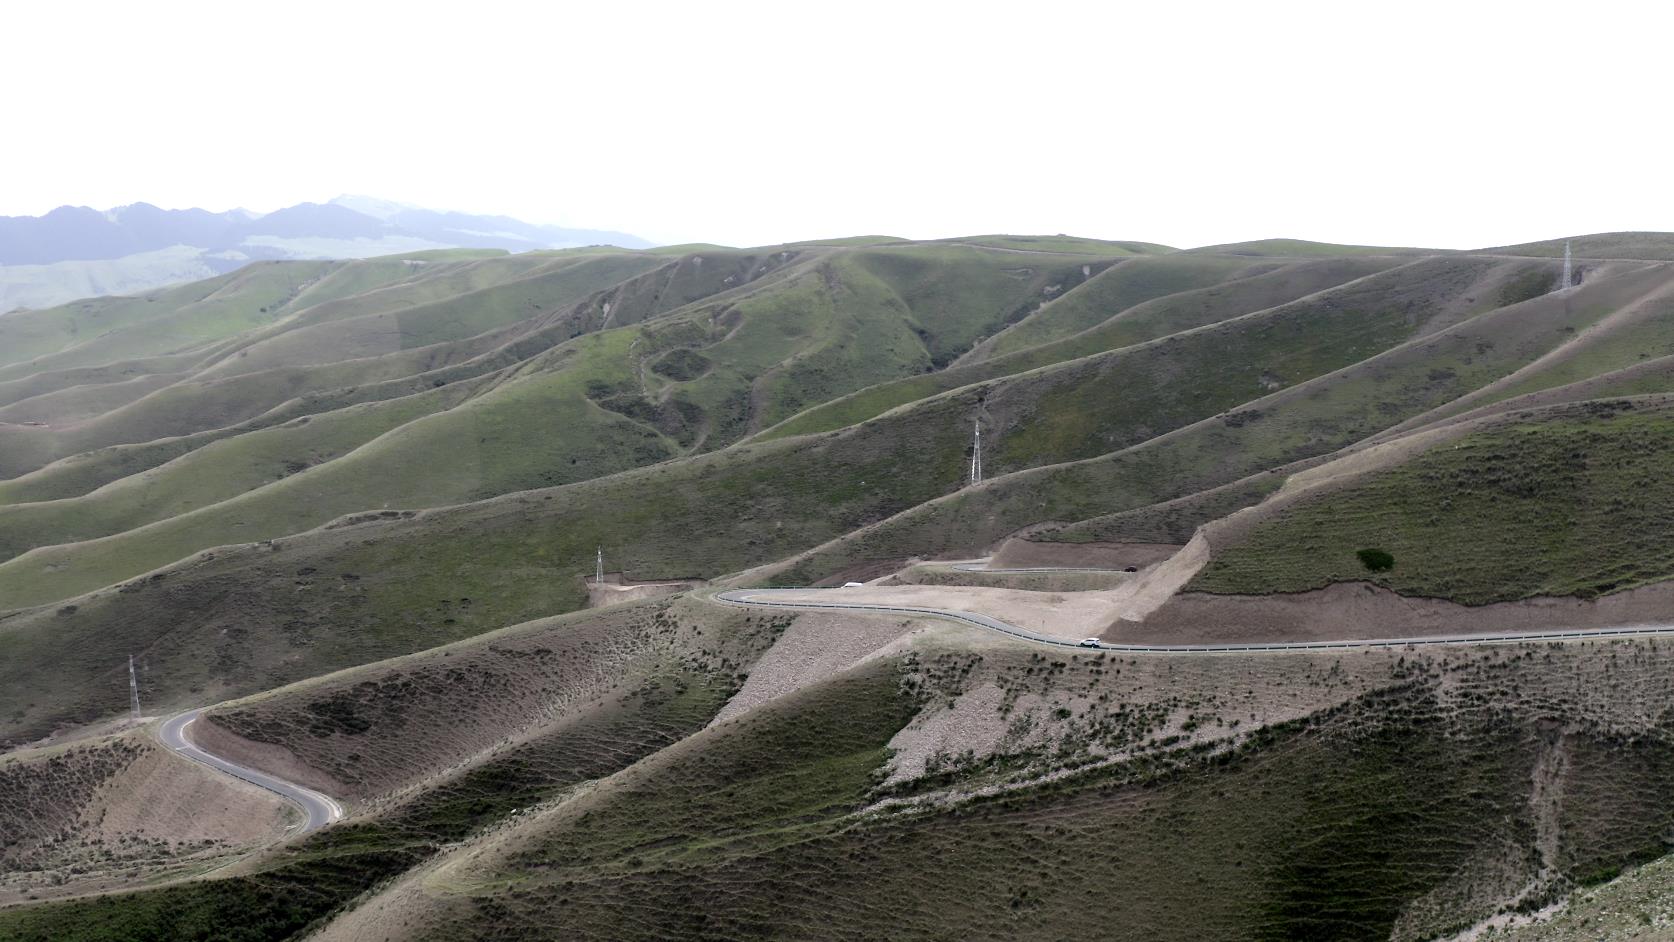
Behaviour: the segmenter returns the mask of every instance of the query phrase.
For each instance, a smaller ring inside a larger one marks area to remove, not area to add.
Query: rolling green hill
[[[131,646],[149,647],[166,632],[181,658],[235,617],[253,625],[313,625],[295,640],[321,668],[400,652],[584,604],[578,574],[601,543],[641,577],[715,577],[767,564],[769,579],[812,582],[878,559],[978,551],[1017,530],[1130,513],[1341,449],[1487,386],[1540,359],[1652,321],[1638,313],[1668,282],[1657,264],[1619,263],[1576,291],[1547,295],[1552,263],[1477,256],[1313,259],[1251,269],[1210,260],[1205,285],[1128,306],[1088,331],[970,365],[948,365],[1045,293],[1092,268],[1079,256],[1018,263],[1015,253],[955,245],[892,244],[682,257],[559,312],[535,314],[517,333],[490,332],[498,346],[452,366],[378,358],[302,368],[306,395],[260,420],[90,455],[3,483],[0,595],[21,611],[2,624],[20,650],[67,653],[93,683]],[[16,659],[11,707],[32,716],[20,729],[73,716],[26,693],[32,656]],[[991,484],[960,490],[971,420],[982,417]],[[611,296],[633,322],[558,339]],[[301,569],[359,576],[333,593],[296,592]],[[304,640],[347,617],[368,620],[353,645]],[[493,598],[466,615],[437,616],[436,597]],[[344,529],[308,531],[355,512],[372,512],[347,542]],[[748,443],[738,439],[809,403],[814,408]],[[1055,303],[1148,259],[1116,263]],[[328,388],[362,368],[383,382]],[[900,405],[853,410],[877,389]],[[192,597],[202,612],[182,621],[174,599]],[[241,415],[205,409],[212,426]],[[248,384],[272,369],[218,380]],[[155,579],[107,589],[158,569]],[[277,676],[306,677],[299,662]],[[143,601],[161,585],[169,601]],[[137,399],[134,408],[188,383]]]
[[[203,731],[353,804],[349,822],[243,855],[236,868],[146,889],[144,866],[110,868],[127,892],[0,909],[0,939],[234,937],[211,927],[238,921],[240,938],[1014,938],[1436,938],[1546,903],[1662,853],[1667,814],[1666,654],[1657,641],[1176,658],[1039,648],[949,624],[833,613],[760,615],[691,593],[597,609],[595,552],[623,579],[790,585],[835,584],[1007,548],[1065,559],[1139,542],[1157,559],[1200,535],[1206,560],[1171,603],[1310,605],[1336,591],[1465,613],[1654,601],[1674,576],[1674,502],[1662,474],[1674,436],[1674,236],[1628,232],[1466,253],[1271,240],[1190,250],[1061,236],[861,237],[759,247],[409,255],[360,261],[257,265],[209,282],[0,318],[0,747],[25,752],[29,790],[51,776],[54,743],[122,725],[131,654],[148,714],[218,703]],[[1043,604],[1073,604],[1079,582],[994,580]],[[30,824],[31,887],[55,885],[50,834]],[[1581,257],[1582,284],[1558,286],[1564,241]],[[982,425],[984,481],[969,482],[974,423]],[[35,798],[0,810],[0,821],[39,821]],[[972,579],[920,579],[919,589],[969,593]],[[168,874],[213,853],[171,848]],[[1130,577],[1115,571],[1087,584],[1119,594]],[[76,759],[109,778],[105,751]]]

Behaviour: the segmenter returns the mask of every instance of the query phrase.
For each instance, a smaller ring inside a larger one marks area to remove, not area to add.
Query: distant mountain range
[[[493,248],[513,252],[602,244],[628,248],[648,248],[651,243],[627,233],[530,224],[513,218],[433,210],[362,196],[341,196],[324,204],[304,203],[264,214],[238,209],[216,213],[201,209],[167,210],[142,202],[105,211],[65,205],[39,217],[0,217],[0,313],[21,307],[40,308],[91,295],[129,293],[227,272],[255,260],[353,258],[444,248]]]

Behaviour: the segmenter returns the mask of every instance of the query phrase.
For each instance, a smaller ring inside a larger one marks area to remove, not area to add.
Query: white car
[[[1092,648],[1097,648],[1101,646],[1100,639],[1096,637],[1082,639],[1077,646]]]
[[[849,581],[851,582],[846,582],[843,586],[843,588],[861,587],[865,585],[860,582]]]

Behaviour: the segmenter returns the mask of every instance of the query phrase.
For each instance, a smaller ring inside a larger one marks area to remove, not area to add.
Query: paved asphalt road
[[[165,747],[179,754],[229,775],[277,794],[299,806],[307,817],[298,834],[309,832],[340,819],[343,813],[341,804],[320,793],[229,761],[209,753],[192,743],[188,736],[189,728],[204,710],[200,708],[179,714],[167,720],[158,731],[158,738]]]
[[[1509,633],[1446,635],[1360,640],[1193,645],[1098,643],[1097,650],[1125,653],[1192,654],[1358,648],[1388,648],[1491,643],[1555,641],[1602,637],[1674,634],[1674,624],[1649,624],[1604,628]],[[1064,647],[1094,647],[1028,630],[977,612],[846,602],[840,601],[844,589],[812,590],[831,593],[832,602],[772,601],[775,593],[807,593],[809,589],[762,589],[725,591],[713,596],[716,600],[733,605],[797,609],[836,609],[943,618],[999,632],[1033,642]]]

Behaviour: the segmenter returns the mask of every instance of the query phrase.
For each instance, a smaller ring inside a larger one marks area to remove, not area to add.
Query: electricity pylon
[[[976,419],[974,429],[973,451],[969,474],[969,483],[973,485],[981,483],[983,478],[981,453],[980,419]]]
[[[140,717],[140,704],[137,686],[137,677],[132,655],[128,656],[128,662],[130,677],[131,711],[131,718],[137,722]]]
[[[1561,290],[1570,288],[1573,284],[1572,275],[1572,263],[1571,244],[1566,240],[1562,279],[1561,286]]]
[[[595,584],[602,585],[604,572],[602,556],[602,546],[597,550]]]

